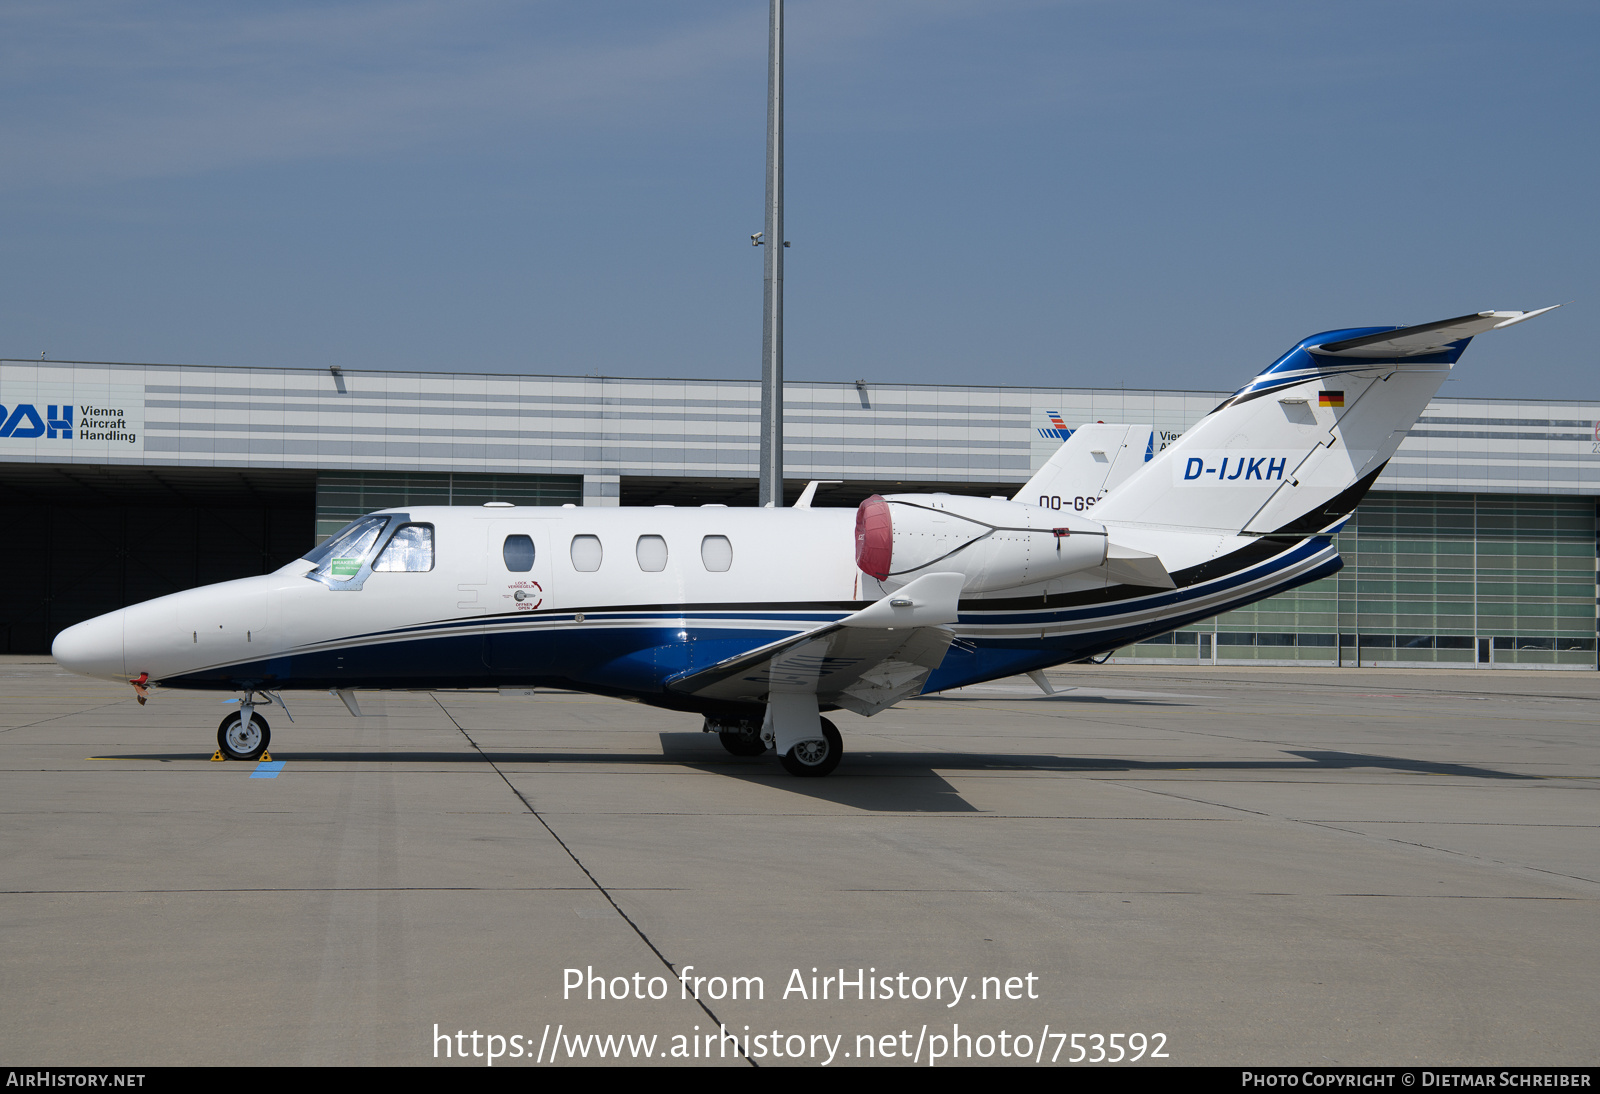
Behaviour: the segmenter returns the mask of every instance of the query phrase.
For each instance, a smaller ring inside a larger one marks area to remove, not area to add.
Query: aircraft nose
[[[123,637],[124,610],[119,610],[80,623],[61,631],[52,644],[52,655],[58,664],[70,671],[88,676],[116,679],[125,676]]]

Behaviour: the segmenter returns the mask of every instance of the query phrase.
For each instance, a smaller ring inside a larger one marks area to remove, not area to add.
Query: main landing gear
[[[218,728],[217,737],[219,757],[226,760],[251,761],[259,759],[266,753],[271,737],[269,723],[259,714],[255,713],[255,706],[270,703],[277,703],[292,722],[293,718],[280,698],[275,693],[248,691],[238,700],[229,700],[239,704],[239,709],[224,718]]]
[[[843,752],[842,737],[832,722],[825,718],[819,718],[822,737],[798,741],[779,759],[788,774],[801,777],[820,777],[829,774],[838,766]],[[714,719],[707,716],[702,731],[717,733],[724,748],[732,755],[739,757],[753,757],[763,755],[772,745],[771,739],[763,733],[763,723],[753,719]]]
[[[748,719],[739,719],[714,721],[708,717],[703,728],[707,732],[716,732],[723,747],[731,754],[738,757],[753,757],[762,755],[770,746],[762,737],[760,721]]]
[[[781,759],[784,768],[791,775],[805,777],[820,777],[829,774],[838,766],[843,752],[841,735],[829,719],[821,718],[819,723],[825,738],[807,740],[796,743]]]

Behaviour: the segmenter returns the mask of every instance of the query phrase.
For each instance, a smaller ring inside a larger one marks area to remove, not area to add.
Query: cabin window
[[[727,572],[731,567],[733,554],[730,540],[724,535],[708,535],[703,538],[701,548],[702,561],[706,570],[712,572]]]
[[[642,535],[637,540],[636,555],[640,569],[647,572],[658,572],[665,569],[668,557],[668,550],[664,537],[657,535]]]
[[[430,572],[434,565],[434,527],[430,524],[417,523],[413,524],[402,524],[395,532],[372,567],[374,572]]]
[[[580,572],[593,572],[600,568],[603,556],[603,550],[599,537],[592,535],[577,535],[572,538],[570,552],[573,569]]]
[[[531,570],[535,559],[535,547],[530,536],[522,534],[508,535],[504,541],[502,554],[506,569],[511,572],[527,572]]]

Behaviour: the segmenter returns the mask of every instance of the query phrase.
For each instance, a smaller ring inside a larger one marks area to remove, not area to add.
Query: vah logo
[[[138,443],[137,426],[130,426],[127,414],[120,406],[66,405],[46,404],[45,414],[40,415],[37,404],[22,403],[9,410],[0,405],[0,438],[111,442]]]
[[[47,414],[42,418],[34,404],[19,404],[8,414],[5,406],[0,406],[0,438],[39,438],[73,440],[73,405],[47,405]]]

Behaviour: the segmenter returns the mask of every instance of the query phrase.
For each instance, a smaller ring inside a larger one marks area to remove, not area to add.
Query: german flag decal
[[[1319,407],[1335,407],[1342,408],[1345,404],[1344,395],[1343,391],[1321,391],[1319,394]]]

